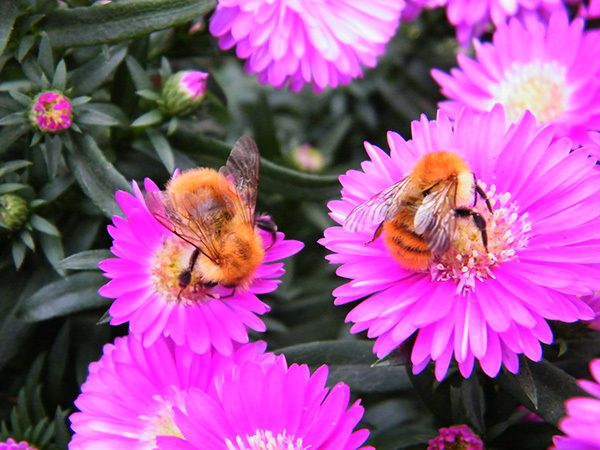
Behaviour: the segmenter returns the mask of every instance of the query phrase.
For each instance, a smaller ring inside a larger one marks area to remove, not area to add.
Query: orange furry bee
[[[492,207],[485,193],[477,183],[476,177],[462,157],[453,152],[440,151],[426,154],[417,161],[411,173],[403,179],[354,208],[347,217],[343,225],[349,232],[377,227],[370,242],[374,241],[383,233],[384,243],[394,258],[404,267],[414,270],[425,270],[435,256],[443,255],[450,247],[454,238],[457,219],[470,217],[481,234],[482,242],[487,251],[487,231],[485,219],[473,209],[479,196],[485,201],[488,210],[492,213]]]
[[[270,231],[274,243],[276,227],[270,218],[255,214],[259,169],[259,152],[254,140],[248,136],[243,136],[235,144],[225,165],[217,171],[210,168],[198,168],[185,171],[171,178],[164,191],[147,193],[145,198],[150,211],[159,222],[173,233],[194,247],[188,266],[178,277],[179,286],[182,291],[191,283],[193,271],[198,270],[202,277],[201,288],[210,288],[218,284],[227,287],[247,287],[264,257],[264,248],[257,227]]]

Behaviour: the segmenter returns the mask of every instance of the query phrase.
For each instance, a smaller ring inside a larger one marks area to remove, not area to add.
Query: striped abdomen
[[[413,231],[414,216],[414,212],[406,209],[392,219],[383,223],[384,243],[393,257],[403,266],[412,270],[426,270],[431,259],[431,254],[427,242],[419,235]]]

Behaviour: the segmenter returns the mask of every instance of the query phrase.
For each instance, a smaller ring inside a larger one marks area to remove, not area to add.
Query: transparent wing
[[[423,236],[433,254],[442,254],[449,248],[454,233],[456,222],[456,218],[454,213],[457,181],[449,181],[442,188],[431,193],[425,197],[415,213],[414,224],[414,231]]]
[[[196,248],[209,259],[217,264],[220,256],[218,239],[221,227],[231,213],[231,207],[218,200],[205,198],[201,199],[192,193],[181,194],[176,196],[170,196],[164,191],[147,193],[145,197],[146,203],[150,211],[159,222],[173,233]]]
[[[378,225],[397,214],[400,208],[404,203],[402,200],[406,193],[410,184],[410,177],[405,177],[404,179],[378,193],[363,203],[354,208],[348,215],[343,224],[344,228],[351,232],[368,229]]]
[[[248,218],[248,222],[254,223],[256,202],[258,186],[260,156],[258,148],[253,138],[247,135],[240,138],[234,145],[226,163],[219,171],[232,181],[243,205],[237,205],[243,207],[241,212]]]

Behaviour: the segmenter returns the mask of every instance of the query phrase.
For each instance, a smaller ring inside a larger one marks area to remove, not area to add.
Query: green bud
[[[29,208],[26,200],[14,194],[5,194],[0,196],[0,220],[7,229],[11,231],[16,231],[22,228],[29,216]]]
[[[206,72],[190,70],[178,72],[167,79],[163,87],[159,104],[161,111],[167,115],[174,116],[180,116],[188,114],[192,112],[199,107],[205,97],[207,80],[209,75]]]

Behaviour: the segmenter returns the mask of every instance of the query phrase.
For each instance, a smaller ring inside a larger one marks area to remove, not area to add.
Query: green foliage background
[[[351,336],[344,318],[350,307],[334,307],[331,291],[343,282],[324,258],[325,250],[316,243],[330,222],[325,202],[339,195],[338,174],[358,165],[364,157],[362,141],[367,140],[386,149],[385,132],[392,129],[410,137],[410,122],[424,113],[432,118],[440,93],[428,74],[431,67],[449,68],[455,63],[456,42],[441,10],[425,13],[416,22],[403,25],[377,68],[349,86],[317,95],[308,90],[297,94],[262,86],[242,72],[241,63],[231,54],[221,52],[206,30],[208,17],[214,6],[213,0],[120,0],[108,5],[92,5],[86,0],[1,0],[0,9],[0,195],[11,194],[23,199],[28,211],[22,226],[9,230],[2,221],[0,257],[0,419],[4,419],[0,435],[29,440],[41,449],[66,448],[70,437],[66,419],[87,373],[87,363],[100,357],[102,345],[127,332],[126,327],[109,327],[104,315],[110,302],[96,293],[105,280],[95,265],[107,256],[110,240],[105,228],[112,214],[120,214],[113,198],[116,189],[130,190],[129,181],[150,177],[160,184],[167,180],[174,167],[222,166],[234,141],[245,132],[254,135],[262,152],[259,210],[269,212],[288,237],[305,241],[306,249],[286,263],[287,273],[280,288],[266,299],[273,311],[264,317],[269,331],[252,337],[268,340],[270,350],[285,353],[289,361],[331,365],[330,384],[343,379],[367,405],[363,423],[372,430],[370,443],[381,450],[424,448],[439,426],[467,423],[484,438],[490,448],[541,449],[549,445],[565,398],[581,394],[573,379],[587,376],[586,362],[600,354],[599,335],[582,326],[553,326],[557,343],[545,348],[545,360],[540,363],[523,362],[519,376],[503,373],[494,381],[479,373],[464,381],[453,369],[444,383],[436,383],[430,370],[415,378],[404,369],[404,352],[377,363],[365,336]],[[161,83],[171,70],[200,69],[211,72],[210,97],[195,114],[174,120],[156,111],[154,102]],[[35,94],[48,87],[64,91],[75,103],[75,128],[52,136],[33,132],[25,112]],[[291,149],[306,142],[321,150],[327,165],[321,174],[309,174],[291,166]],[[539,414],[546,422],[523,422],[525,411],[515,409],[520,403]]]

